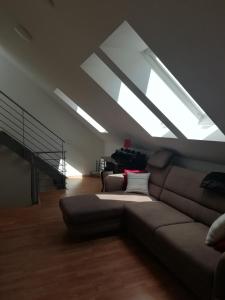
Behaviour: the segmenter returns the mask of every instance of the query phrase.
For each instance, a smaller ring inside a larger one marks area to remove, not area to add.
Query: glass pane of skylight
[[[110,70],[106,64],[101,61],[97,55],[93,54],[81,65],[82,69],[100,85],[121,107],[140,125],[151,135],[157,137],[166,137],[175,138],[174,134],[152,113],[118,77]]]
[[[59,89],[57,89],[59,88],[55,89],[54,93],[65,103],[74,111],[78,114],[84,119],[98,131],[101,133],[107,133],[107,131],[98,123],[89,115],[81,108],[71,99],[64,93]]]
[[[108,56],[146,96],[188,139],[221,141],[225,141],[225,136],[196,102],[169,71],[165,66],[127,22],[123,22],[105,41],[100,47]]]

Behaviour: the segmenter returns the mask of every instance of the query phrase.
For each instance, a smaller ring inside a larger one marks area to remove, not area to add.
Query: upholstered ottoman
[[[110,232],[117,231],[121,229],[122,217],[124,206],[123,201],[109,199],[111,198],[107,196],[103,197],[104,194],[89,194],[87,195],[79,195],[60,199],[60,207],[62,211],[64,221],[70,231],[74,237],[81,238],[93,235],[100,234],[104,234]]]

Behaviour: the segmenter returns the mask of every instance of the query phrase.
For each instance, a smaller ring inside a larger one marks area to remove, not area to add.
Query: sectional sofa
[[[195,171],[177,166],[172,163],[173,155],[167,151],[155,154],[151,157],[148,164],[148,169],[151,173],[149,184],[149,195],[129,194],[122,191],[123,181],[123,174],[108,175],[105,179],[105,192],[97,194],[81,195],[60,199],[60,205],[65,223],[72,234],[78,238],[95,234],[110,233],[123,230],[138,240],[157,257],[201,300],[225,300],[225,253],[221,253],[205,244],[205,239],[210,226],[221,214],[225,213],[225,196],[204,189],[199,186],[207,173]]]

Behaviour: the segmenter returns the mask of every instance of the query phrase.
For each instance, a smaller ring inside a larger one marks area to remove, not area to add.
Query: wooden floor
[[[82,300],[183,300],[190,300],[194,299],[154,258],[135,242],[115,236],[78,243],[71,241],[67,236],[58,205],[58,201],[61,195],[65,194],[70,195],[80,193],[100,192],[100,182],[97,178],[71,179],[67,191],[55,191],[42,193],[40,205],[28,208],[12,209],[0,209],[0,300],[69,300],[73,299]]]

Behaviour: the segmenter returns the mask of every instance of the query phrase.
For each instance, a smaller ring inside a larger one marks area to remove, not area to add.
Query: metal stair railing
[[[6,94],[0,90],[0,129],[16,140],[31,151],[34,155],[40,158],[53,168],[63,175],[66,176],[65,155],[65,141],[30,113],[12,99]]]

